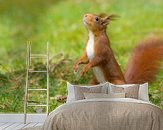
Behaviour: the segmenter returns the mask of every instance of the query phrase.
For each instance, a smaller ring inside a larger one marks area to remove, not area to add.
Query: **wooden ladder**
[[[46,112],[48,116],[49,110],[48,112],[49,108],[49,51],[48,42],[47,45],[47,50],[46,54],[31,54],[31,43],[32,42],[28,41],[27,46],[27,51],[26,68],[26,84],[25,88],[24,105],[24,124],[26,124],[27,120],[27,107],[34,107],[32,106],[41,107],[46,107]],[[30,88],[29,81],[30,80],[29,77],[29,73],[46,73],[47,77],[47,79],[46,88],[42,89],[43,88]],[[28,102],[28,95],[30,91],[46,91],[46,104],[33,104]],[[30,69],[31,59],[35,59],[36,58],[42,58],[46,59],[46,70],[32,70]]]

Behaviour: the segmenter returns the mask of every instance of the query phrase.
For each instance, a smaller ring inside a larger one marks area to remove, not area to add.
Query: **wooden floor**
[[[17,130],[26,128],[31,127],[42,126],[47,116],[47,114],[28,114],[27,117],[27,122],[28,123],[24,124],[24,114],[0,114],[0,130]]]
[[[14,122],[16,123],[11,122],[13,123],[0,123],[0,130],[17,130],[26,128],[30,127],[41,126],[44,124],[42,123],[35,123],[37,122],[33,123],[29,123],[25,124],[24,123],[20,123]]]

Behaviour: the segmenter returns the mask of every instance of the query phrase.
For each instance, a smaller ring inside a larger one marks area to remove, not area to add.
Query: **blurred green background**
[[[60,52],[64,52],[64,56],[53,57],[50,66],[50,111],[54,109],[62,103],[55,100],[55,95],[66,95],[66,81],[74,83],[86,84],[91,78],[91,72],[90,72],[81,78],[76,74],[73,73],[72,67],[75,61],[82,55],[87,37],[87,32],[82,22],[82,17],[84,14],[89,12],[94,13],[99,13],[103,12],[107,14],[114,13],[121,16],[118,20],[111,23],[108,28],[107,32],[111,41],[111,45],[115,53],[117,59],[122,69],[124,70],[131,52],[137,42],[144,38],[156,34],[154,35],[162,36],[163,32],[163,0],[86,0],[13,0],[0,0],[0,78],[0,112],[23,112],[23,104],[24,96],[23,98],[25,84],[26,64],[26,44],[27,40],[32,41],[32,49],[33,53],[44,53],[46,50],[46,42],[49,41],[50,45],[50,56],[52,57]],[[150,84],[149,91],[150,101],[162,108],[161,103],[163,92],[163,70],[161,70],[155,83]],[[39,85],[44,86],[46,79],[44,74],[34,74],[31,80]],[[44,94],[35,93],[36,98],[31,98],[30,102],[38,103],[40,96],[44,97]],[[43,68],[44,63],[40,60],[38,63],[34,63],[33,67]],[[30,108],[29,112],[37,111],[37,108]]]

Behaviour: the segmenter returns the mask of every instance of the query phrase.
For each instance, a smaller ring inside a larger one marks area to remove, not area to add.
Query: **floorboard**
[[[6,128],[3,130],[13,130],[22,123],[15,123]]]
[[[42,126],[44,124],[42,123],[38,123],[34,126]]]
[[[29,123],[26,124],[22,123],[21,124],[13,129],[14,130],[18,130],[23,128],[29,124]]]
[[[39,122],[38,123],[34,122],[36,123],[29,123],[25,124],[23,123],[19,123],[15,122],[17,123],[0,123],[0,130],[17,130],[26,128],[31,127],[41,126],[44,124]]]
[[[38,123],[29,123],[28,125],[23,128],[33,127]]]
[[[24,114],[0,114],[0,130],[19,130],[25,128],[31,127],[42,126],[47,116],[47,114],[28,114],[27,117],[27,122],[28,123],[24,124]]]
[[[4,125],[0,126],[0,130],[3,130],[14,124],[15,123],[5,123]]]

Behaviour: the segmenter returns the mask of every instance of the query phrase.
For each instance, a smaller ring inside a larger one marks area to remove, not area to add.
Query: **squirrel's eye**
[[[94,19],[97,21],[99,21],[99,18],[97,17]]]

